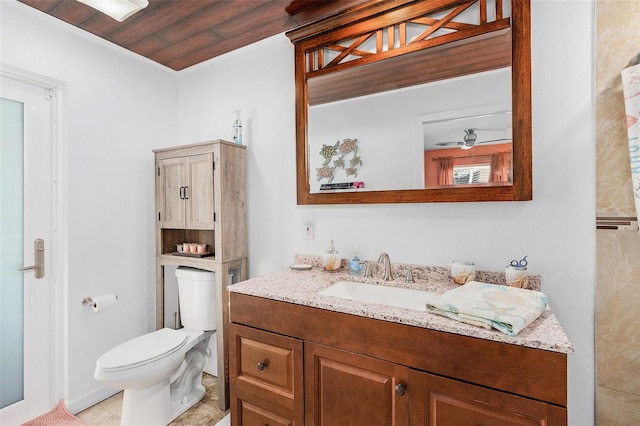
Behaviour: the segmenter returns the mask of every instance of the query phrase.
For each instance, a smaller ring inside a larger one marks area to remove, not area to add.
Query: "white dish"
[[[290,269],[303,271],[310,270],[312,267],[312,265],[308,264],[294,264],[290,265]]]

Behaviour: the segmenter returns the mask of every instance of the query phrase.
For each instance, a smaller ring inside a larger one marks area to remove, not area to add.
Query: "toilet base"
[[[172,401],[172,406],[173,418],[170,420],[173,420],[179,416],[192,407],[203,398],[206,392],[204,386],[200,385],[200,387],[193,389],[190,395],[183,397],[183,399],[179,401]]]
[[[162,382],[152,386],[138,389],[130,388],[124,390],[121,418],[121,426],[149,426],[166,425],[172,421],[172,409],[171,405],[167,403],[170,399],[170,384],[168,379]]]
[[[206,391],[202,383],[202,376],[207,346],[212,332],[204,332],[198,339],[196,344],[188,350],[182,363],[168,378],[157,384],[142,388],[128,388],[124,389],[121,419],[121,426],[153,426],[166,425],[193,406],[204,397]]]

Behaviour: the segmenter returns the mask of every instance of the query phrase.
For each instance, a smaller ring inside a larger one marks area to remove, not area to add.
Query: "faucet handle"
[[[414,280],[413,274],[411,269],[408,269],[406,272],[405,282],[408,283],[412,283],[416,282]]]
[[[363,261],[364,265],[364,274],[363,274],[365,278],[372,278],[373,276],[371,265],[370,263],[364,262]]]

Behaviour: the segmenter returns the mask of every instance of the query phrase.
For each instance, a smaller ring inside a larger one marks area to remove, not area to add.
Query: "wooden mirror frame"
[[[480,186],[476,187],[415,189],[310,193],[307,134],[308,104],[306,77],[307,63],[307,52],[319,46],[356,37],[365,32],[382,28],[439,10],[446,10],[452,7],[477,2],[484,4],[486,0],[372,0],[320,21],[298,28],[287,33],[295,47],[296,125],[296,157],[297,201],[298,205],[317,204],[418,203],[437,202],[519,201],[532,200],[531,94],[530,27],[530,0],[511,0],[511,7],[512,110],[513,120],[513,184],[509,186]],[[384,61],[387,57],[380,55],[366,63]]]

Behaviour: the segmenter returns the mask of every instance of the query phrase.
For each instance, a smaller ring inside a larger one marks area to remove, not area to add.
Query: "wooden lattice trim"
[[[352,67],[451,42],[504,29],[511,27],[511,21],[509,17],[503,17],[504,9],[502,0],[495,0],[495,18],[494,22],[488,22],[488,7],[487,0],[472,0],[454,6],[445,16],[439,19],[431,17],[433,11],[421,16],[403,20],[362,34],[352,39],[347,39],[342,42],[334,42],[321,46],[317,46],[305,52],[307,66],[305,74],[307,78],[341,70]],[[476,3],[479,8],[479,23],[475,24],[455,21],[453,20]],[[408,42],[408,24],[428,27],[420,34]],[[375,52],[359,49],[364,43],[375,36]],[[447,29],[453,32],[429,38],[440,29]],[[328,50],[339,53],[325,64]],[[384,40],[385,31],[387,36],[386,44]],[[396,45],[396,33],[398,38]]]

